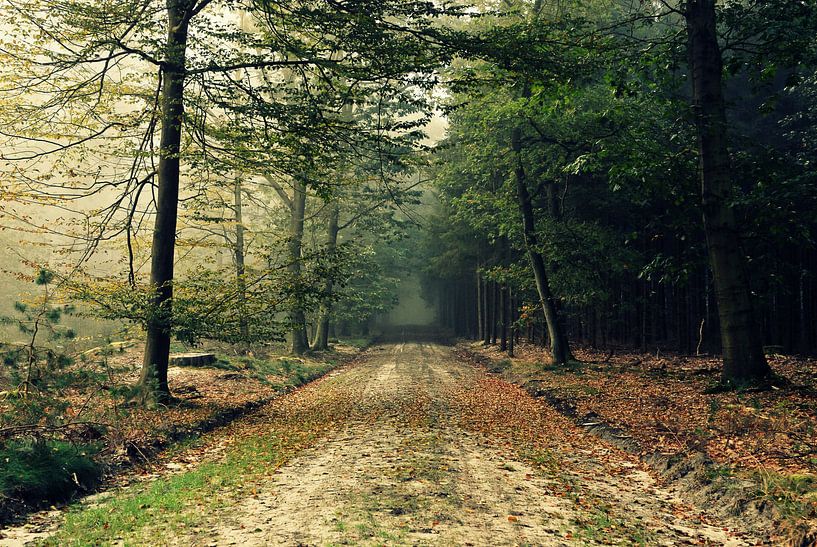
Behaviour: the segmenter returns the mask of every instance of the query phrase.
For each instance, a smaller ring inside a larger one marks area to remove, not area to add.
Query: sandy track
[[[632,458],[579,431],[541,403],[457,360],[446,347],[430,344],[409,343],[375,347],[365,362],[308,389],[339,393],[356,401],[346,420],[314,446],[302,452],[252,495],[239,500],[228,510],[212,516],[191,535],[173,540],[178,545],[567,545],[617,544],[680,545],[686,544],[745,545],[754,543],[707,520],[656,483]]]

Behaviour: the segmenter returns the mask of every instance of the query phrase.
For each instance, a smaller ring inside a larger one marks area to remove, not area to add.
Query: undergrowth
[[[99,449],[92,445],[75,445],[67,442],[39,439],[37,440],[15,440],[4,443],[0,448],[0,493],[4,496],[32,502],[64,500],[70,498],[77,488],[90,489],[100,480],[102,467],[93,459]]]
[[[174,475],[166,479],[132,486],[100,502],[95,506],[76,506],[70,510],[59,533],[46,541],[45,545],[91,545],[106,544],[116,538],[126,537],[137,542],[147,540],[155,533],[161,535],[174,532],[201,521],[202,517],[229,505],[232,493],[247,487],[249,478],[277,467],[296,449],[311,441],[311,434],[290,430],[284,435],[272,434],[244,438],[231,449],[222,461],[204,463],[190,471]],[[158,515],[162,515],[163,530],[150,530]]]

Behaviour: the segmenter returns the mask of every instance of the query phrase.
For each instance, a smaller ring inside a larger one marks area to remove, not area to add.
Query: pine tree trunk
[[[516,328],[514,325],[515,320],[516,308],[512,290],[509,285],[508,290],[509,311],[508,316],[509,328],[510,334],[508,340],[508,357],[514,357],[514,353],[516,338]]]
[[[476,271],[476,295],[477,317],[477,340],[484,340],[484,316],[483,295],[482,297],[483,290],[482,281],[480,275],[479,264]]]
[[[498,306],[498,285],[495,281],[490,284],[492,288],[491,303],[491,336],[490,343],[495,345],[497,342]]]
[[[482,294],[483,302],[483,345],[490,345],[490,323],[491,319],[490,294],[490,287],[491,289],[490,281],[484,279],[483,284],[483,296]]]
[[[318,315],[317,328],[313,344],[313,350],[328,350],[329,331],[332,307],[333,281],[331,277],[326,279],[324,290],[324,299],[320,306]],[[337,247],[337,241],[339,229],[339,206],[335,204],[330,208],[327,230],[327,251],[330,256],[334,256],[335,251]]]
[[[294,190],[293,194],[290,227],[289,255],[290,263],[288,267],[289,274],[296,292],[291,303],[292,307],[289,314],[290,327],[289,340],[289,351],[295,355],[302,355],[309,349],[307,335],[305,313],[303,299],[300,294],[301,288],[301,259],[306,199],[306,184],[300,177],[296,177],[293,186]]]
[[[512,135],[512,149],[516,156],[515,176],[516,180],[518,203],[523,222],[523,231],[525,244],[533,270],[537,290],[543,310],[549,335],[552,356],[554,364],[564,364],[572,359],[569,343],[564,333],[556,300],[551,291],[543,257],[537,249],[537,240],[535,230],[535,222],[531,200],[526,181],[525,174],[521,159],[521,132],[520,128],[514,128]]]
[[[170,393],[167,378],[171,337],[172,317],[172,288],[179,194],[181,134],[184,110],[183,95],[185,75],[189,0],[167,0],[168,29],[164,69],[162,75],[160,154],[157,177],[156,213],[151,252],[151,284],[155,291],[151,304],[161,311],[153,315],[146,327],[146,343],[139,383],[140,399],[145,404],[163,403],[169,399]]]
[[[504,352],[507,351],[508,345],[508,311],[509,307],[507,286],[503,284],[500,287],[500,351]]]
[[[767,377],[771,372],[764,356],[749,287],[747,267],[740,245],[740,232],[731,203],[733,188],[727,144],[727,125],[722,88],[722,58],[717,39],[715,0],[690,0],[687,4],[686,19],[693,87],[693,99],[697,127],[704,226],[712,270],[720,321],[723,356],[723,379],[729,382],[744,383]]]

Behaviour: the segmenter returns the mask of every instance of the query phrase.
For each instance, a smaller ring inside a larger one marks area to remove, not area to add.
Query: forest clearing
[[[0,545],[419,545],[817,545],[817,27],[816,0],[0,0]]]

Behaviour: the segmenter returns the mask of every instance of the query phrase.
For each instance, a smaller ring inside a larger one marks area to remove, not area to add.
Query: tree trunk
[[[712,270],[720,321],[723,356],[723,379],[729,382],[744,383],[767,377],[771,372],[764,356],[751,298],[744,256],[740,248],[740,234],[736,218],[730,202],[733,190],[727,141],[727,125],[722,88],[722,58],[717,39],[715,0],[691,0],[687,3],[686,20],[689,43],[689,53],[693,87],[693,101],[697,127],[704,226]]]
[[[317,324],[317,328],[313,344],[313,350],[328,350],[329,330],[332,309],[333,279],[329,276],[326,280],[324,288],[324,299],[320,305]],[[339,206],[335,204],[330,207],[327,231],[327,251],[331,257],[333,256],[337,247],[337,241],[339,229]]]
[[[523,231],[525,244],[532,266],[537,290],[544,313],[550,340],[550,347],[554,364],[564,364],[572,359],[569,343],[564,333],[556,300],[550,289],[544,259],[537,249],[537,242],[533,210],[521,158],[521,129],[515,127],[512,133],[512,149],[516,156],[515,176],[516,180],[519,207],[523,222]]]
[[[509,329],[510,335],[508,341],[508,356],[513,358],[517,332],[514,323],[516,319],[516,307],[512,290],[508,285],[508,290],[509,312],[508,316],[509,320]]]
[[[184,110],[183,93],[185,76],[189,0],[167,0],[168,31],[164,67],[162,74],[160,154],[157,177],[156,213],[151,252],[151,285],[155,291],[151,304],[159,311],[153,314],[146,327],[146,342],[139,384],[140,398],[143,403],[149,404],[162,403],[169,399],[170,393],[167,379],[172,323],[172,284],[174,273],[174,260],[179,193],[181,135]]]
[[[240,179],[236,179],[234,191],[234,217],[236,224],[236,229],[234,251],[234,258],[236,273],[237,290],[239,321],[239,332],[242,343],[247,343],[249,338],[249,327],[246,315],[246,290],[245,267],[245,251],[243,217],[242,190],[242,185]]]
[[[483,323],[483,345],[490,345],[490,324],[491,320],[490,291],[491,287],[490,283],[487,279],[483,281],[483,316],[484,314]]]
[[[303,355],[309,348],[306,327],[305,311],[301,292],[301,258],[306,199],[306,184],[300,177],[296,177],[293,184],[293,193],[290,226],[289,256],[290,262],[288,270],[295,292],[291,303],[292,307],[289,314],[290,327],[289,340],[289,351],[295,355]]]
[[[498,285],[496,282],[492,282],[491,309],[492,309],[491,316],[491,336],[490,343],[495,345],[497,341],[498,307]]]
[[[500,287],[500,351],[504,352],[507,351],[508,343],[508,311],[509,307],[508,298],[508,292],[507,285],[503,284]]]
[[[476,295],[477,317],[477,340],[484,340],[484,325],[485,323],[483,315],[484,314],[483,297],[482,295],[483,291],[482,281],[480,275],[480,270],[478,265],[476,272]]]

